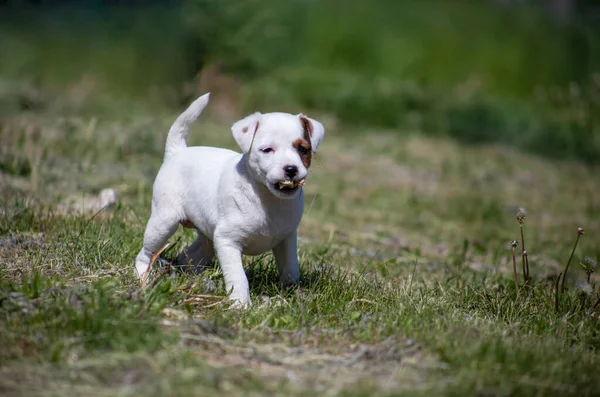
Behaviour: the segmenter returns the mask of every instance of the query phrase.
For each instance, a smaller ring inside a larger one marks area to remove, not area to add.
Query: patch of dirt
[[[233,370],[250,371],[267,384],[274,386],[283,384],[292,389],[304,390],[309,389],[318,392],[334,393],[355,387],[374,387],[379,390],[396,390],[409,389],[414,390],[427,384],[427,379],[446,368],[445,364],[429,354],[424,352],[420,344],[400,336],[391,337],[377,344],[345,344],[336,342],[329,345],[316,339],[328,340],[326,336],[302,336],[303,343],[237,343],[224,339],[217,333],[207,332],[200,329],[196,333],[187,328],[181,335],[184,343],[189,349],[216,368]]]
[[[240,84],[232,77],[224,73],[222,65],[216,64],[211,64],[204,67],[197,77],[197,81],[196,86],[185,87],[190,98],[194,98],[200,93],[211,92],[211,102],[210,111],[212,115],[218,118],[226,120],[234,119],[240,117],[239,105],[237,99],[239,96]]]
[[[0,237],[0,252],[12,250],[38,250],[46,246],[43,233],[10,233],[6,236]]]

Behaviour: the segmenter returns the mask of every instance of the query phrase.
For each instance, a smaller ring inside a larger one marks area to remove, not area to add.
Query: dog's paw
[[[260,295],[260,306],[270,306],[272,302],[272,298],[266,295],[262,295],[261,297]]]
[[[147,268],[141,267],[136,267],[136,272],[140,280],[141,284],[143,288],[147,287],[150,283],[150,281],[162,276],[166,275],[170,275],[171,277],[175,277],[177,273],[177,269],[172,265],[171,261],[163,258],[157,258],[153,263],[152,267],[145,266]]]
[[[232,302],[230,308],[240,310],[245,310],[249,309],[252,305],[252,300],[248,297],[244,299],[245,298],[237,298],[229,297],[230,301]]]

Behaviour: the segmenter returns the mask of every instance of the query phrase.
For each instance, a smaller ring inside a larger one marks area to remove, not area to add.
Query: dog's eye
[[[307,147],[302,146],[298,146],[298,152],[302,155],[306,155],[308,153],[309,149],[305,148]]]
[[[260,148],[261,152],[266,153],[270,153],[274,151],[272,147],[266,147],[261,149]]]

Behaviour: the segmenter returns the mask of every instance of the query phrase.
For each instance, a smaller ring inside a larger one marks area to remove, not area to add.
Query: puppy
[[[145,230],[143,247],[136,259],[137,274],[142,280],[148,270],[151,258],[177,230],[179,224],[196,229],[198,236],[194,243],[178,257],[178,263],[201,268],[212,262],[216,254],[221,266],[230,298],[238,307],[251,305],[248,281],[243,268],[242,255],[258,255],[272,249],[279,271],[281,282],[286,285],[299,282],[299,266],[297,254],[297,229],[303,213],[303,186],[311,164],[312,154],[316,152],[324,136],[324,128],[322,124],[301,114],[295,115],[283,113],[253,114],[235,123],[231,128],[233,136],[243,153],[212,147],[188,147],[186,141],[189,125],[195,121],[208,103],[210,94],[205,94],[192,103],[189,108],[178,117],[168,133],[164,160],[153,186],[152,213]]]

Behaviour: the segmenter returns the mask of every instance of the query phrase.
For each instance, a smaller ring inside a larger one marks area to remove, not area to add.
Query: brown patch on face
[[[248,131],[248,127],[244,127],[242,130],[242,133],[247,133]]]
[[[294,148],[298,150],[303,163],[306,168],[309,168],[311,163],[312,157],[312,152],[311,139],[313,128],[312,124],[309,119],[301,115],[299,118],[303,128],[304,133],[302,138],[297,139],[293,144]]]
[[[312,156],[311,146],[310,142],[303,138],[299,138],[293,142],[293,146],[298,152],[300,156],[305,167],[308,168],[310,167]]]

